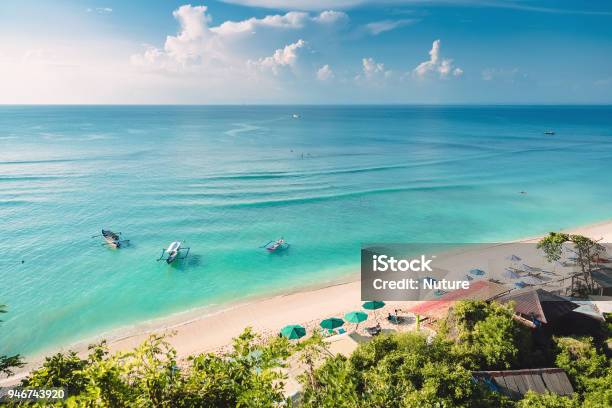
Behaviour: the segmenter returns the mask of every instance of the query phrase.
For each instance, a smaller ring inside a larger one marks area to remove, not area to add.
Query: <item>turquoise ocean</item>
[[[37,354],[118,328],[201,307],[220,306],[249,298],[335,281],[358,271],[360,244],[375,242],[494,242],[538,234],[555,229],[612,219],[612,107],[606,106],[312,106],[1,106],[0,111],[0,302],[9,306],[0,326],[0,353]],[[156,261],[163,247],[175,240],[185,240],[192,251],[186,260],[173,266]],[[101,245],[101,238],[90,238],[103,227],[120,231],[133,245],[116,251]],[[258,247],[282,236],[292,245],[282,254],[270,254]],[[556,135],[544,135],[550,128]]]

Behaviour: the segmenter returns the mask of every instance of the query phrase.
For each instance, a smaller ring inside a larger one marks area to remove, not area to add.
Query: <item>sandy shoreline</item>
[[[165,333],[171,335],[168,340],[176,349],[180,358],[204,352],[221,350],[229,344],[232,338],[240,334],[245,327],[250,326],[257,332],[265,336],[275,335],[282,326],[289,324],[302,324],[309,326],[322,319],[334,316],[342,316],[347,312],[360,309],[361,299],[359,275],[355,275],[324,287],[312,287],[288,293],[238,303],[215,310],[205,309],[185,314],[182,320],[172,322],[167,319],[161,319],[150,322],[151,326],[138,333],[112,336],[108,343],[111,351],[123,351],[131,349],[143,341],[152,333]],[[581,234],[608,243],[612,242],[612,220],[570,229],[566,232]],[[33,368],[40,365],[42,358],[29,359],[29,364],[12,377],[0,380],[0,384],[15,383]],[[83,353],[86,349],[86,344],[82,342],[60,350],[72,349]],[[512,242],[534,242],[538,237],[531,237]],[[393,309],[393,303],[388,305]]]

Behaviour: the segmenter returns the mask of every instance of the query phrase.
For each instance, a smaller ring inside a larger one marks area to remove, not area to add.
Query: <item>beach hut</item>
[[[553,322],[566,314],[580,306],[561,297],[542,289],[528,288],[503,296],[498,300],[502,303],[514,302],[514,310],[516,314],[528,320],[545,324]]]
[[[488,387],[492,391],[501,393],[514,400],[521,400],[529,390],[540,394],[547,393],[551,393],[563,396],[568,396],[573,393],[573,389],[568,377],[564,370],[560,368],[540,368],[538,369],[506,370],[504,371],[478,371],[472,372],[473,378],[477,381]]]
[[[602,296],[612,296],[612,268],[608,268],[604,267],[593,271],[591,273],[595,288],[594,289],[595,295]]]

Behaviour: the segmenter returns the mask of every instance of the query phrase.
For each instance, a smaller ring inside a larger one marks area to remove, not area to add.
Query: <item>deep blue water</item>
[[[357,269],[361,242],[492,242],[542,233],[550,230],[612,218],[612,107],[423,107],[381,106],[338,107],[270,106],[263,107],[79,106],[34,107],[0,106],[0,302],[10,306],[0,329],[0,352],[34,353],[118,327],[196,307],[222,303],[293,287],[326,282]],[[175,266],[155,262],[162,248],[174,240],[185,240],[192,250],[188,260]],[[100,239],[89,238],[103,227],[121,231],[133,246],[119,251],[100,246]],[[292,245],[284,254],[268,254],[258,246],[282,236]],[[553,137],[542,134],[548,128],[557,132]]]

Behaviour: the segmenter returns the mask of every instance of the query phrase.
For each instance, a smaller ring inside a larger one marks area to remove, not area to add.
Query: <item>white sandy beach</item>
[[[168,324],[153,331],[170,334],[169,341],[176,349],[180,359],[198,353],[222,350],[231,343],[231,339],[241,333],[245,327],[250,326],[257,332],[265,336],[276,335],[280,328],[288,324],[301,324],[309,328],[317,327],[319,321],[331,316],[342,317],[347,312],[361,309],[360,277],[356,274],[354,280],[326,287],[306,290],[289,294],[256,300],[213,313],[203,310],[202,316],[185,322]],[[612,220],[566,231],[579,234],[608,243],[612,242]],[[110,341],[109,346],[112,351],[129,350],[144,340],[152,333],[149,331]],[[380,317],[397,308],[408,308],[407,302],[387,302],[387,306],[377,312]],[[27,372],[23,370],[19,375],[0,381],[0,384],[14,382]],[[26,369],[31,369],[41,361],[30,361]],[[535,242],[536,238],[528,238],[519,242]],[[84,352],[83,346],[78,346],[76,350]],[[362,327],[366,326],[371,322],[363,322]]]

